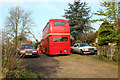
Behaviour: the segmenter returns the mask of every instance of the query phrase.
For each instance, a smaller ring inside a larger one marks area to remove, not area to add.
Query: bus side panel
[[[44,52],[44,47],[43,38],[42,41],[42,52]]]
[[[46,53],[49,54],[49,35],[46,39]]]
[[[43,39],[42,41],[42,52],[45,53],[45,48],[44,45],[45,47],[44,43],[45,44]]]
[[[45,31],[42,31],[42,38],[43,38],[47,35],[49,34],[49,27],[47,27],[43,30]]]
[[[46,38],[42,40],[42,52],[48,54],[49,52],[49,36],[47,37]]]
[[[49,35],[49,39],[48,48],[48,54],[51,54],[51,41],[52,37],[53,36]]]

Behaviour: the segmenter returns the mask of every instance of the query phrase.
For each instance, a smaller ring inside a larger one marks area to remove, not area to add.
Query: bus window
[[[68,37],[53,37],[53,42],[68,42]]]
[[[56,21],[55,23],[54,21],[54,25],[65,25],[65,22],[60,22]]]
[[[49,27],[49,22],[47,25],[48,29]]]

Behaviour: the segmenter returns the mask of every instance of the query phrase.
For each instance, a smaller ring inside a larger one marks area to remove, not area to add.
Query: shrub
[[[19,58],[18,54],[17,56],[17,51],[15,47],[14,48],[14,44],[9,43],[9,44],[4,45],[4,49],[2,53],[3,53],[2,56],[2,78],[5,78],[3,79],[8,78],[33,78],[31,77],[36,78],[37,78],[37,75],[27,70],[22,66],[20,64],[22,60],[22,58]]]

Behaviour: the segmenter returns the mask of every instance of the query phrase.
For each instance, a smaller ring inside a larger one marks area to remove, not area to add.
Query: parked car
[[[32,44],[24,44],[22,45],[21,46],[21,47],[19,51],[18,52],[19,55],[24,56],[37,56],[38,55],[37,51]]]
[[[91,46],[87,43],[78,43],[74,44],[71,48],[71,51],[74,52],[76,52],[82,54],[91,54],[92,52],[92,54],[97,52],[97,51],[96,47],[93,47]]]

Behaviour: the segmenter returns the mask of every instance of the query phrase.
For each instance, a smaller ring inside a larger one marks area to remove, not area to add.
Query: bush
[[[101,60],[107,61],[108,62],[112,62],[112,60],[110,60],[104,55],[100,55],[97,57]]]
[[[20,64],[22,60],[23,59],[18,57],[16,47],[15,49],[14,44],[10,44],[12,43],[4,45],[4,49],[2,53],[3,53],[2,58],[2,78],[6,78],[4,79],[9,78],[37,78],[37,75],[29,71],[28,71],[22,66]]]
[[[114,55],[113,56],[113,60],[117,62],[119,61],[120,50],[120,46],[116,46],[115,49]]]
[[[111,24],[106,20],[100,25],[100,27],[98,31],[98,45],[103,46],[104,45],[108,45],[108,43],[118,42],[117,41],[118,39],[116,37],[116,32],[114,26]]]
[[[111,60],[117,62],[119,61],[119,57],[118,56],[120,56],[120,46],[113,46],[113,47],[110,47],[110,46],[100,46],[98,47],[99,54],[98,57],[99,59],[101,59],[101,60],[107,60],[108,61],[110,60],[111,61]],[[114,48],[116,48],[114,49]],[[115,51],[114,51],[115,50]]]

